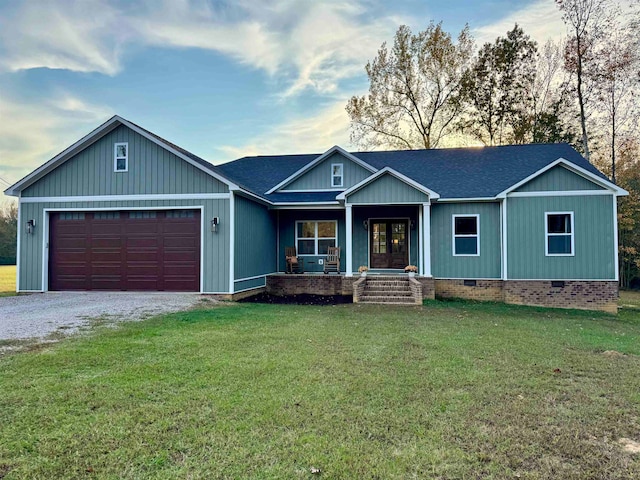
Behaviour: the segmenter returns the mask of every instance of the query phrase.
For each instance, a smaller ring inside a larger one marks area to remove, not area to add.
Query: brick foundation
[[[342,295],[349,296],[353,295],[353,283],[360,278],[356,276],[352,277],[345,277],[344,275],[326,274],[278,274],[267,276],[266,287],[267,294],[282,296],[304,294],[327,295]]]
[[[551,281],[515,281],[506,280],[504,287],[504,299],[505,303],[560,308],[569,308],[605,311],[611,313],[617,313],[618,287],[618,282],[614,281],[564,281],[564,286],[553,287]]]
[[[417,276],[412,279],[418,282],[422,285],[422,298],[425,299],[431,299],[431,300],[435,299],[435,280],[431,277],[425,277]]]
[[[466,280],[450,279],[435,279],[435,296],[439,298],[458,298],[482,301],[504,302],[503,285],[503,280],[491,280],[475,279],[475,286],[465,286]]]

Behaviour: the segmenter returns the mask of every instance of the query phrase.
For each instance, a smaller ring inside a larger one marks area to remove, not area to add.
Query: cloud
[[[258,3],[246,0],[213,3],[206,0],[153,0],[118,5],[107,0],[84,0],[80,2],[54,0],[50,2],[28,2],[3,12],[0,22],[0,48],[5,51],[0,68],[11,71],[43,67],[115,75],[123,68],[123,56],[128,46],[146,46],[180,48],[199,48],[218,52],[274,77],[284,85],[284,97],[292,96],[308,89],[322,93],[336,92],[340,81],[362,72],[364,65],[384,40],[391,38],[399,23],[396,17],[369,15],[362,1],[328,0],[320,2],[304,2],[289,0],[266,0]]]
[[[486,43],[493,43],[497,37],[504,36],[508,31],[512,30],[516,23],[533,39],[537,41],[539,45],[542,45],[550,39],[556,41],[561,39],[566,33],[566,28],[562,20],[561,14],[554,2],[547,0],[539,0],[528,5],[524,8],[516,11],[494,23],[473,29],[473,33],[476,39],[477,45],[480,46]]]
[[[0,97],[0,118],[12,120],[0,122],[0,177],[9,182],[15,182],[34,169],[61,151],[61,146],[70,145],[93,129],[112,115],[111,110],[103,106],[89,104],[67,93],[61,93],[51,100],[43,102],[19,103]]]
[[[218,149],[221,153],[213,154],[208,157],[215,163],[220,163],[245,156],[256,155],[287,154],[322,152],[337,144],[349,149],[349,119],[345,111],[346,100],[341,100],[323,108],[315,115],[295,118],[274,126],[264,133],[254,138],[242,146],[230,145],[223,146]]]

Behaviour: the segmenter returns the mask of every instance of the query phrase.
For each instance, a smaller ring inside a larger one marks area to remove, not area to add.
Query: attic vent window
[[[114,172],[128,172],[128,143],[115,143],[114,148]]]
[[[332,179],[331,183],[332,187],[343,187],[343,164],[332,164],[331,168],[332,170]]]

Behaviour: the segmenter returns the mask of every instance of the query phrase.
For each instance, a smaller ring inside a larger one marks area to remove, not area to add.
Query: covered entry
[[[49,290],[163,291],[200,291],[200,263],[201,233],[200,210],[132,210],[134,211],[54,212],[50,214],[49,271]]]
[[[370,267],[377,269],[402,269],[409,264],[409,222],[405,219],[374,219],[369,222],[370,226],[369,230],[370,234]]]

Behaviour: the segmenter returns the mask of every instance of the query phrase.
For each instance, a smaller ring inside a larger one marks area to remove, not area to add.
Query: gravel
[[[125,293],[87,292],[50,292],[50,293],[0,297],[0,341],[32,339],[44,339],[55,333],[71,334],[77,332],[80,328],[89,326],[94,319],[106,320],[109,324],[121,321],[141,320],[155,315],[189,309],[203,301],[214,301],[195,294],[173,293]]]

